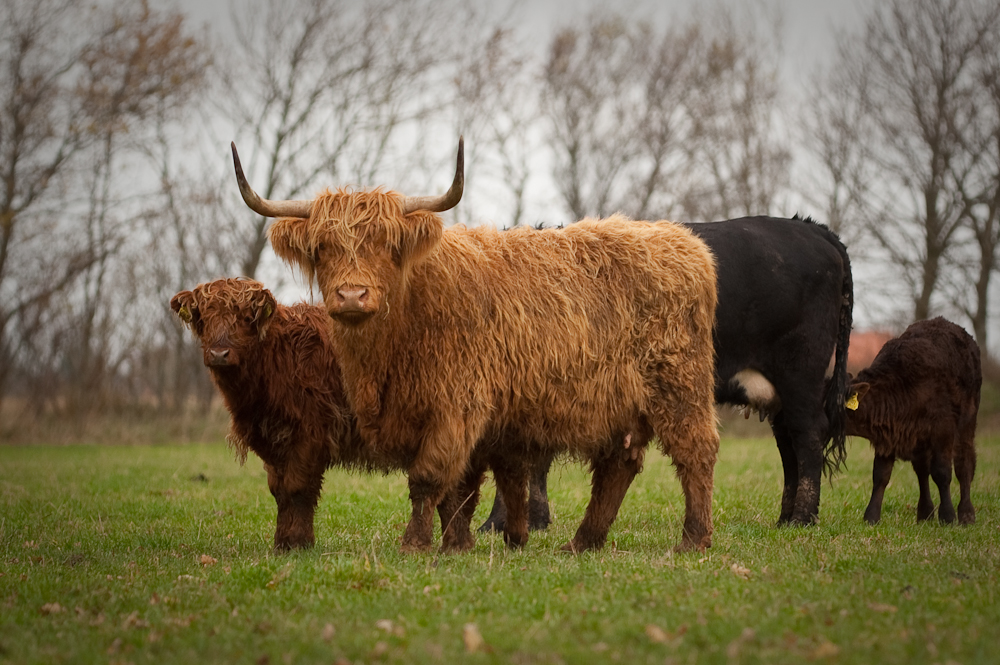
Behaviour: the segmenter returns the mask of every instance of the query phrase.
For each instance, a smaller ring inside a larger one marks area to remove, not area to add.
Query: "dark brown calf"
[[[921,487],[916,519],[925,521],[933,516],[934,505],[930,495],[928,477],[933,478],[940,495],[939,520],[944,523],[953,522],[957,516],[949,493],[953,466],[960,485],[959,521],[964,524],[975,523],[975,512],[969,494],[976,466],[975,436],[982,378],[979,348],[971,336],[958,326],[940,317],[914,323],[900,336],[887,342],[869,367],[861,371],[848,390],[846,434],[867,437],[875,451],[872,497],[863,517],[872,525],[880,520],[883,497],[896,458],[911,461]]]
[[[270,490],[276,501],[278,513],[274,544],[278,551],[314,545],[313,519],[326,469],[334,465],[373,468],[379,463],[364,447],[340,384],[340,374],[328,338],[329,319],[324,308],[301,303],[291,306],[278,305],[271,293],[255,280],[223,278],[174,295],[170,305],[201,342],[205,363],[232,416],[228,440],[243,463],[249,450],[263,459]]]

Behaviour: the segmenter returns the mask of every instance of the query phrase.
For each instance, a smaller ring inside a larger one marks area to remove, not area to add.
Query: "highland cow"
[[[941,523],[951,523],[957,518],[950,494],[953,467],[961,488],[957,516],[961,524],[974,524],[975,514],[970,492],[976,464],[975,437],[982,379],[979,348],[970,335],[959,326],[940,317],[911,324],[900,337],[887,341],[869,367],[861,371],[848,388],[847,434],[867,438],[874,449],[873,492],[863,518],[870,524],[879,523],[884,495],[896,458],[911,462],[919,482],[918,521],[929,520],[935,513],[927,478],[933,478],[940,495],[938,518]]]
[[[584,521],[567,547],[575,552],[600,547],[639,464],[621,465],[622,435],[637,429],[657,436],[661,450],[672,457],[686,499],[680,549],[706,548],[712,541],[711,497],[718,444],[714,406],[712,332],[716,300],[714,263],[706,245],[677,224],[635,222],[622,217],[583,221],[562,230],[445,227],[438,213],[456,206],[464,188],[462,143],[452,189],[441,197],[404,197],[392,191],[327,191],[308,201],[264,201],[246,183],[233,145],[238,182],[246,204],[261,215],[279,217],[268,233],[276,254],[317,281],[333,323],[331,336],[348,397],[367,445],[398,450],[410,459],[407,469],[413,511],[402,540],[403,551],[424,551],[432,546],[431,509],[475,467],[476,455],[489,453],[511,461],[510,473],[493,470],[511,513],[523,518],[527,469],[518,458],[524,451],[565,450],[592,462],[594,488]],[[509,531],[516,546],[522,535],[520,526]]]

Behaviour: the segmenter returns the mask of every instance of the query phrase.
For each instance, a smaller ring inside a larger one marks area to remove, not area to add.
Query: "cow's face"
[[[408,271],[435,248],[442,235],[442,222],[437,215],[422,210],[403,215],[400,197],[392,192],[325,192],[313,202],[313,215],[308,219],[280,218],[269,230],[270,241],[278,257],[299,267],[310,278],[314,277],[323,295],[326,307],[333,320],[350,327],[359,326],[376,315],[387,313],[394,299],[405,287]]]
[[[235,279],[224,279],[200,285],[191,291],[181,291],[170,300],[171,308],[194,333],[201,343],[205,365],[212,368],[237,367],[255,354],[263,340],[277,306],[272,294],[259,283],[251,280]]]
[[[404,196],[379,189],[367,192],[325,191],[313,200],[266,200],[256,194],[247,182],[234,143],[232,149],[237,183],[245,203],[258,214],[279,218],[268,232],[272,246],[279,257],[300,268],[310,281],[315,278],[323,294],[327,310],[333,319],[354,329],[379,314],[388,314],[392,303],[401,304],[400,296],[405,288],[408,271],[434,248],[442,236],[442,222],[436,214],[453,208],[461,199],[464,187],[464,143],[460,137],[454,179],[448,191],[442,196]]]

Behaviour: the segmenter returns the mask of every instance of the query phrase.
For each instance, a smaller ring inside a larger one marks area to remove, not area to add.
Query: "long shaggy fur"
[[[718,446],[713,398],[712,328],[716,301],[714,263],[704,244],[678,224],[633,222],[618,215],[605,220],[585,220],[563,230],[517,229],[501,233],[491,228],[443,227],[439,216],[427,212],[402,215],[398,194],[380,191],[352,193],[342,191],[319,196],[309,220],[280,219],[269,230],[276,254],[316,277],[332,314],[338,289],[347,286],[367,286],[375,313],[359,325],[336,320],[331,333],[347,395],[367,444],[375,448],[390,448],[406,458],[415,513],[404,537],[404,549],[427,549],[431,542],[424,509],[461,480],[478,442],[496,431],[540,449],[567,450],[589,460],[601,460],[622,446],[621,437],[641,422],[659,437],[661,448],[673,457],[687,500],[682,548],[705,547],[710,543],[712,475]]]
[[[911,324],[903,334],[884,345],[870,366],[860,372],[848,391],[859,396],[857,410],[847,412],[846,433],[869,439],[876,454],[873,496],[865,515],[869,522],[878,522],[883,494],[895,459],[911,461],[920,482],[921,493],[917,518],[928,519],[933,512],[928,486],[928,474],[936,481],[940,494],[939,519],[946,522],[956,519],[949,492],[953,464],[962,490],[957,516],[962,523],[974,522],[974,510],[969,496],[976,463],[975,437],[982,379],[979,347],[970,335],[959,326],[940,317]]]

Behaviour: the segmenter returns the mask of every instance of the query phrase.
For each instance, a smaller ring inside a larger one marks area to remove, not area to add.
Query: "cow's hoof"
[[[400,547],[400,552],[404,554],[411,554],[430,553],[434,547],[429,543],[426,544],[420,543],[407,543],[403,542]]]
[[[467,552],[474,549],[475,540],[465,541],[466,542],[443,544],[440,549],[440,553],[445,554],[459,554]]]
[[[526,543],[528,539],[527,535],[511,534],[504,533],[503,535],[504,541],[508,548],[514,550],[521,549]]]
[[[501,533],[505,526],[504,520],[498,519],[488,519],[476,530],[480,533],[487,533],[491,532]]]
[[[698,539],[683,538],[681,543],[674,547],[673,551],[676,553],[695,552],[705,552],[711,545],[711,536],[704,536]]]

